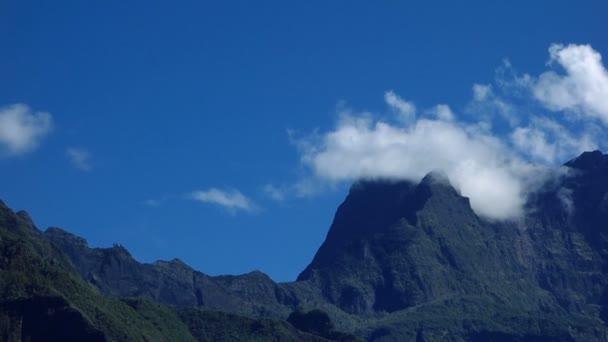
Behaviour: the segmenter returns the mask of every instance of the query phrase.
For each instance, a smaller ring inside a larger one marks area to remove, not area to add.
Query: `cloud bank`
[[[416,182],[432,170],[439,169],[446,173],[454,186],[470,199],[472,208],[482,217],[498,220],[513,219],[522,216],[527,196],[541,181],[540,176],[549,174],[543,171],[586,150],[602,147],[600,137],[605,129],[595,121],[608,122],[608,78],[599,53],[586,45],[552,45],[549,49],[550,61],[559,63],[565,69],[565,75],[548,70],[537,77],[513,74],[512,78],[497,80],[497,87],[477,84],[473,86],[473,97],[468,107],[468,116],[457,116],[445,103],[421,112],[423,116],[417,117],[415,104],[405,100],[390,90],[384,96],[386,104],[396,115],[395,120],[388,119],[380,120],[368,114],[344,110],[335,128],[326,132],[319,132],[297,142],[302,162],[319,181],[333,183],[364,178],[404,179]]]
[[[0,156],[15,156],[24,154],[35,150],[39,145],[42,140],[52,130],[52,116],[46,112],[33,112],[26,104],[15,104],[5,107],[0,107]]]
[[[255,207],[250,199],[237,190],[233,189],[227,190],[223,190],[216,188],[209,188],[211,189],[195,191],[189,196],[194,200],[205,203],[209,203],[221,206],[230,211],[242,210],[245,211],[253,211]]]

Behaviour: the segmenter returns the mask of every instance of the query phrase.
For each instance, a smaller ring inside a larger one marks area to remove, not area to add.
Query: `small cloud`
[[[156,207],[160,206],[160,205],[162,201],[160,200],[153,199],[150,199],[143,201],[143,204],[150,207]]]
[[[292,191],[296,198],[308,198],[316,195],[324,191],[333,187],[333,184],[322,179],[318,178],[308,177],[300,179],[291,186]]]
[[[251,200],[239,191],[234,189],[227,190],[223,190],[215,188],[211,188],[207,190],[201,190],[192,192],[190,197],[194,200],[201,202],[219,205],[231,211],[240,210],[249,211],[253,211],[255,207]]]
[[[262,191],[272,199],[280,202],[285,200],[287,196],[287,192],[285,188],[276,186],[271,184],[267,184],[262,187]]]
[[[496,119],[500,119],[511,127],[517,126],[519,122],[519,118],[513,105],[502,98],[495,93],[491,85],[474,84],[472,88],[473,94],[473,101],[470,102],[467,109],[469,113],[475,114],[478,121],[482,121],[490,124]]]
[[[12,156],[21,155],[35,150],[39,145],[42,140],[52,129],[52,116],[47,112],[33,112],[26,104],[15,104],[5,107],[0,107],[0,153],[3,155]]]
[[[391,90],[386,92],[384,98],[386,103],[397,112],[400,120],[401,121],[407,124],[415,120],[416,114],[416,108],[414,103],[405,100]]]
[[[89,152],[85,149],[71,147],[66,149],[66,156],[72,165],[76,168],[82,171],[91,171],[92,167],[90,162],[91,156]]]
[[[149,198],[141,202],[141,204],[150,207],[158,207],[165,204],[167,202],[177,199],[184,199],[184,197],[182,196],[178,196],[170,194],[167,194],[160,197],[153,198]],[[191,199],[191,196],[189,194],[188,199]]]
[[[473,88],[473,97],[475,101],[483,101],[493,94],[491,86],[492,85],[474,84],[472,90]]]

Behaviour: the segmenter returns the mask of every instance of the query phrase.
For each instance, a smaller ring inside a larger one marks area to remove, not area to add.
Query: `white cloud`
[[[416,116],[416,109],[415,105],[411,102],[405,100],[398,95],[391,91],[387,91],[384,97],[386,102],[392,109],[396,110],[399,119],[406,124],[411,122],[415,120]]]
[[[566,110],[592,117],[599,118],[608,124],[608,72],[603,66],[600,54],[589,45],[577,45],[571,44],[566,46],[559,44],[554,44],[549,47],[550,58],[549,63],[558,63],[564,70],[566,74],[559,74],[553,71],[548,71],[540,75],[537,81],[533,86],[533,92],[536,98],[549,109],[555,111],[561,111]]]
[[[52,116],[46,112],[33,112],[26,104],[15,104],[9,106],[0,108],[0,153],[9,156],[21,155],[32,151],[38,147],[41,141],[52,129]]]
[[[325,134],[320,142],[311,148],[302,150],[302,159],[320,179],[332,181],[354,180],[360,178],[375,178],[404,179],[417,182],[429,172],[436,169],[443,170],[464,196],[470,197],[472,207],[479,215],[493,219],[507,219],[521,215],[527,190],[524,179],[530,175],[534,167],[516,156],[502,143],[496,138],[486,134],[475,126],[470,126],[438,120],[419,119],[412,127],[407,128],[394,126],[382,121],[358,120],[355,116],[349,119],[340,121],[335,129]]]
[[[239,191],[234,189],[226,190],[222,190],[215,188],[211,188],[207,190],[194,191],[190,196],[193,200],[219,205],[227,209],[232,211],[236,210],[253,211],[255,208],[251,200],[244,195]]]
[[[91,161],[90,163],[91,156],[89,152],[85,149],[81,148],[70,147],[66,149],[66,156],[72,165],[76,168],[83,171],[88,171],[92,170]]]
[[[569,216],[571,216],[574,212],[574,201],[572,197],[573,192],[572,190],[568,188],[563,187],[558,190],[557,195],[564,209],[565,209]]]
[[[492,95],[492,90],[491,85],[475,84],[474,84],[472,90],[473,88],[473,97],[475,101],[483,101],[485,100]]]
[[[511,135],[511,139],[515,147],[524,155],[526,155],[536,161],[548,164],[553,164],[573,157],[585,151],[594,150],[598,148],[596,141],[599,139],[594,135],[594,129],[588,128],[580,135],[576,136],[565,127],[557,122],[548,118],[540,117],[533,117],[530,121],[529,125],[525,127],[517,127]]]
[[[469,111],[477,115],[479,121],[483,121],[488,125],[497,119],[500,119],[511,127],[515,127],[519,123],[519,119],[512,105],[496,95],[491,85],[474,84],[472,88],[473,92],[473,100],[469,105]]]

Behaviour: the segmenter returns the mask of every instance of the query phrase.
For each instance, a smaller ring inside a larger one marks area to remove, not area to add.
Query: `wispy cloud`
[[[91,155],[89,151],[83,148],[68,147],[65,153],[67,158],[74,167],[82,171],[92,171],[91,159]]]
[[[150,207],[156,207],[160,206],[163,201],[164,200],[154,199],[149,199],[142,201],[142,205],[143,204]]]
[[[343,111],[334,129],[324,132],[316,132],[295,142],[300,152],[303,165],[312,173],[302,179],[316,179],[318,183],[334,183],[362,178],[385,178],[418,181],[431,170],[442,169],[463,195],[469,197],[473,208],[479,215],[492,219],[512,219],[522,215],[527,196],[547,173],[547,168],[587,150],[603,146],[602,134],[606,129],[593,123],[597,117],[608,123],[608,79],[599,54],[587,45],[551,45],[549,59],[562,65],[567,73],[561,76],[550,70],[536,77],[528,75],[517,75],[508,61],[502,66],[495,85],[477,84],[473,86],[473,97],[466,109],[467,116],[459,116],[446,105],[440,105],[421,111],[423,116],[416,118],[415,105],[391,91],[385,93],[385,102],[396,113],[400,125],[365,112]],[[558,117],[550,111],[574,111],[581,113],[575,126],[559,123],[573,119],[566,112]]]
[[[511,139],[514,146],[523,155],[537,161],[543,162],[547,164],[554,164],[571,157],[578,152],[593,150],[597,149],[599,139],[596,135],[596,130],[590,127],[577,135],[558,122],[550,118],[537,116],[533,116],[530,120],[527,126],[520,127],[516,127],[511,134]]]
[[[499,120],[499,123],[505,123],[511,127],[514,127],[519,124],[520,118],[515,107],[514,106],[496,94],[492,85],[486,84],[474,84],[472,88],[473,94],[473,98],[468,107],[468,111],[478,116],[478,119],[488,123]]]
[[[399,120],[405,123],[408,123],[414,121],[416,117],[416,107],[413,102],[407,101],[401,97],[391,90],[386,92],[384,96],[385,101],[389,106],[391,108],[396,111]]]
[[[256,207],[253,202],[239,191],[235,189],[222,190],[217,188],[211,188],[206,190],[200,190],[192,192],[190,196],[192,199],[200,202],[218,205],[230,211],[242,210],[243,211],[254,211]]]
[[[35,150],[39,145],[42,140],[52,129],[52,116],[47,112],[34,112],[26,104],[14,104],[6,107],[0,107],[0,156],[12,156],[21,155]]]
[[[141,204],[146,206],[149,207],[160,207],[160,206],[172,201],[177,200],[192,200],[192,194],[189,194],[185,196],[183,195],[168,194],[164,194],[164,195],[156,197],[150,197],[142,201],[141,200]]]
[[[262,191],[269,197],[274,200],[279,202],[284,201],[287,197],[288,193],[288,189],[271,184],[266,184],[262,187]]]

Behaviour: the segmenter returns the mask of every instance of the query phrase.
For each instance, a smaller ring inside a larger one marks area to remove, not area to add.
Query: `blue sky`
[[[475,212],[492,219],[508,219],[519,216],[531,173],[539,168],[557,165],[589,148],[603,148],[608,112],[608,80],[601,56],[608,56],[607,22],[608,4],[604,1],[471,1],[467,2],[335,1],[303,2],[270,1],[180,2],[179,6],[165,2],[104,1],[102,5],[83,1],[43,2],[3,1],[0,5],[0,197],[12,208],[29,210],[40,228],[57,225],[87,238],[93,247],[122,243],[141,261],[178,258],[208,274],[235,274],[260,269],[279,281],[293,280],[308,263],[322,242],[336,210],[353,180],[360,177],[417,179],[430,169],[443,168],[464,194],[471,197]]]

